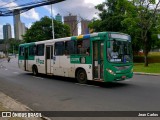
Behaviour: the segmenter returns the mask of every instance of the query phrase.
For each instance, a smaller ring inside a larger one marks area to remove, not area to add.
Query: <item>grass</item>
[[[133,66],[134,72],[138,72],[151,73],[159,73],[160,75],[160,63],[150,63],[148,67],[144,67],[144,63],[134,63],[134,68]]]

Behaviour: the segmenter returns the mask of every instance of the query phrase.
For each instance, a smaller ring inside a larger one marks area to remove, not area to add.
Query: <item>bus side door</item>
[[[24,65],[25,71],[28,71],[28,49],[29,51],[28,47],[25,47],[24,50]]]
[[[93,51],[93,79],[100,79],[98,80],[103,79],[103,73],[104,59],[104,53],[103,55],[104,51],[103,53],[104,49],[104,41],[100,40],[95,40],[97,41],[93,41],[93,49],[92,47]]]
[[[52,62],[53,58],[53,46],[49,45],[47,45],[46,48],[46,60],[44,61],[46,61],[45,65],[46,63],[45,67],[46,65],[46,74],[53,74],[53,60]]]

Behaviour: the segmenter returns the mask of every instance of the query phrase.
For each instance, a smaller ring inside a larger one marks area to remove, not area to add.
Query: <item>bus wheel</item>
[[[38,70],[36,66],[33,66],[32,69],[33,75],[37,76],[38,74]]]
[[[77,76],[77,81],[82,84],[86,84],[87,82],[87,76],[85,70],[81,69],[79,70],[78,70],[77,74],[76,78]]]

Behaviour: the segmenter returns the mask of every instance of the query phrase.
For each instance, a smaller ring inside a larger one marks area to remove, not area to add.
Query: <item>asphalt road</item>
[[[38,111],[160,111],[160,76],[155,76],[135,75],[132,79],[115,83],[109,84],[100,83],[94,82],[90,82],[86,85],[82,85],[77,83],[75,79],[66,78],[58,77],[54,77],[42,75],[38,77],[33,76],[31,73],[26,72],[19,69],[17,63],[17,59],[12,58],[10,63],[7,62],[7,60],[0,60],[0,91],[6,94],[20,102],[28,106],[32,109]]]

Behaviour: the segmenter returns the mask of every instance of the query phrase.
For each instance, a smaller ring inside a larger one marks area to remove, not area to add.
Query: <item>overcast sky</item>
[[[53,16],[57,15],[58,13],[63,16],[65,16],[69,14],[70,12],[72,15],[76,15],[85,19],[87,19],[91,20],[92,18],[97,16],[96,14],[98,11],[93,7],[96,5],[101,3],[105,1],[106,0],[66,0],[66,1],[59,3],[54,4],[53,7]],[[51,7],[49,4],[48,6],[44,6],[32,9],[26,12],[21,14],[21,21],[28,27],[30,27],[31,26],[33,22],[40,20],[42,17],[47,16],[51,17]],[[3,39],[3,25],[5,25],[7,23],[11,24],[12,30],[12,37],[14,37],[13,30],[13,18],[12,16],[6,17],[1,17],[0,15],[0,39]],[[14,1],[12,0],[0,0],[0,7],[6,3],[7,2],[8,4],[8,1]],[[14,2],[13,2],[10,4],[7,5],[10,6],[14,6],[18,4]],[[39,1],[37,0],[32,0],[35,1]],[[79,28],[80,30],[80,27]]]

